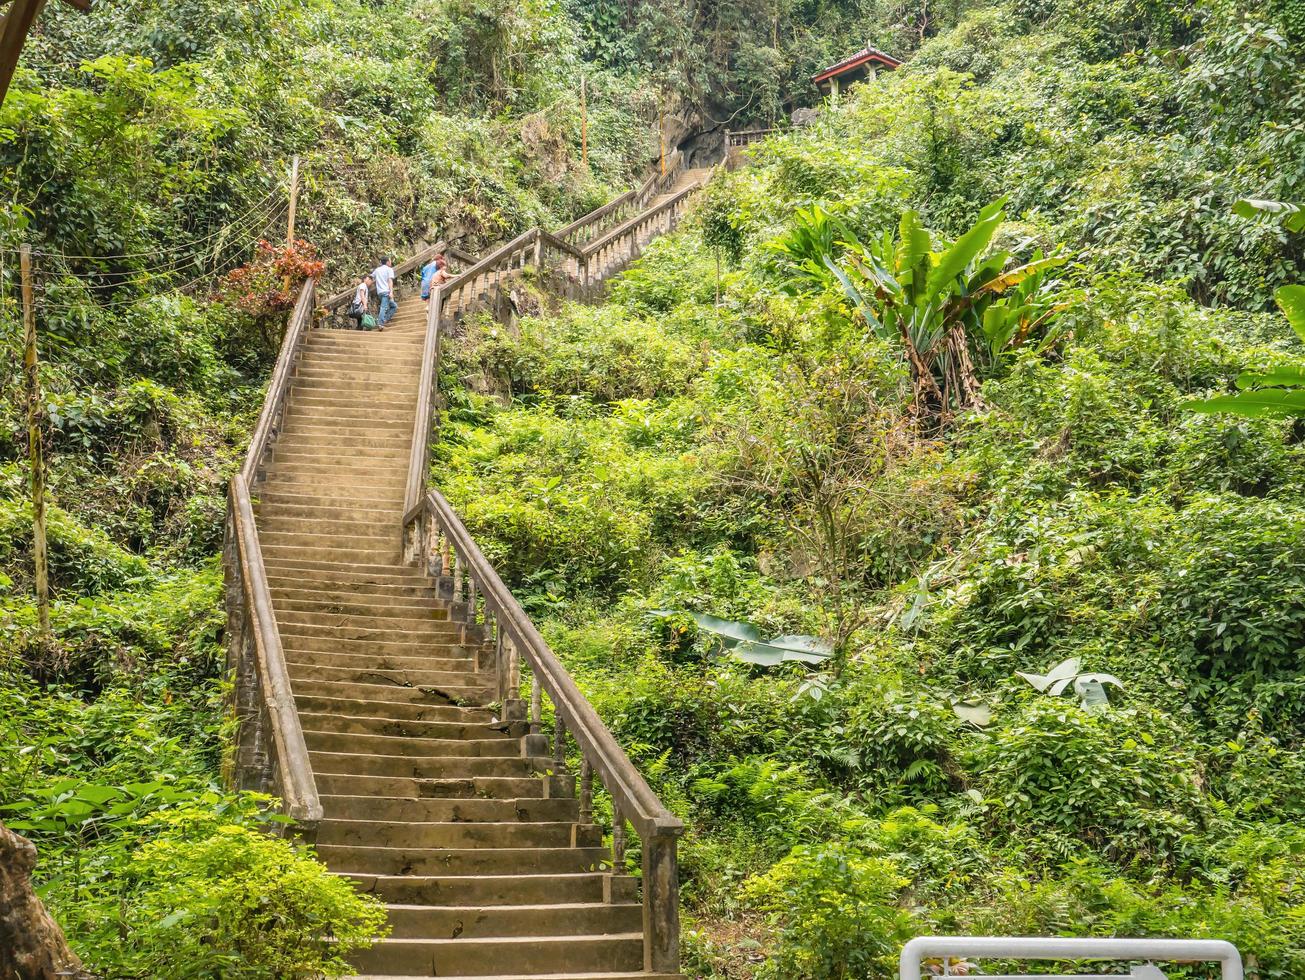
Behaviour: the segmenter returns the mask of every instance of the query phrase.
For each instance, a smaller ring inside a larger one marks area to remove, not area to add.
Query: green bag
[[[362,330],[375,330],[378,325],[376,318],[370,314],[364,314],[361,321]]]

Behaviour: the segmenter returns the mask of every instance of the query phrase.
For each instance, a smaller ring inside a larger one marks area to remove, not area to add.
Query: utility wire
[[[239,224],[228,225],[219,233],[229,240],[216,242],[210,251],[215,256],[228,246],[243,245],[242,236],[266,229],[277,214],[284,214],[288,208],[287,203],[282,202]],[[113,285],[121,286],[133,282],[145,282],[157,277],[163,277],[199,266],[206,260],[209,250],[205,251],[180,261],[151,267],[131,269],[122,273],[104,272],[103,276],[122,279]],[[46,253],[56,256],[60,253]]]
[[[130,308],[155,297],[147,296],[133,296],[128,298],[104,303],[98,303],[88,297],[89,302],[69,303],[58,303],[42,302],[42,311],[46,313],[70,313],[83,311],[91,307],[98,311]],[[168,287],[168,292],[184,292],[193,288],[206,280],[230,270],[245,261],[244,251],[253,241],[243,242],[242,254],[230,258],[216,267],[203,272],[186,282]],[[264,225],[259,230],[260,234],[255,238],[261,238],[263,232],[281,220],[288,210],[288,204],[282,204]],[[125,288],[125,283],[114,288]],[[140,280],[138,285],[147,280]]]
[[[110,261],[170,254],[190,250],[220,237],[258,213],[265,214],[277,204],[273,199],[284,193],[279,189],[272,191],[242,214],[206,236],[165,248],[110,255],[89,255],[32,249],[32,255],[47,258],[58,258],[83,261]],[[17,249],[4,249],[16,254]]]

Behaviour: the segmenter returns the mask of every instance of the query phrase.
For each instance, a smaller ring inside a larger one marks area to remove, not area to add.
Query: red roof
[[[812,77],[812,81],[817,84],[856,69],[870,63],[875,63],[894,69],[902,65],[901,61],[873,47],[867,47],[861,51],[842,61],[823,70]]]

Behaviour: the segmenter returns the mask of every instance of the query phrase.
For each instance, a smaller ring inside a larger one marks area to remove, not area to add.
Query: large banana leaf
[[[1289,324],[1301,340],[1305,343],[1305,285],[1290,285],[1280,287],[1274,295],[1278,305],[1288,320]]]
[[[703,613],[690,611],[686,612],[674,610],[654,610],[653,615],[665,618],[682,615],[687,615],[692,618],[700,630],[714,636],[727,650],[741,643],[762,641],[762,634],[758,628],[749,623],[726,620]]]
[[[1247,218],[1253,218],[1260,214],[1281,218],[1285,227],[1290,231],[1295,232],[1305,231],[1305,208],[1295,204],[1269,200],[1247,198],[1237,201],[1232,208],[1235,214]]]
[[[961,236],[939,259],[929,276],[926,291],[931,296],[936,296],[950,288],[952,284],[988,246],[1003,220],[1002,207],[1006,203],[1004,199],[985,208],[976,224]]]
[[[772,667],[787,662],[799,662],[814,666],[825,662],[833,655],[832,648],[824,641],[812,636],[784,636],[765,642],[756,642],[740,644],[731,650],[729,655],[734,659],[754,665]]]
[[[1185,402],[1180,406],[1183,410],[1205,414],[1227,413],[1250,418],[1282,418],[1305,417],[1305,391],[1280,388],[1266,388],[1202,400]]]
[[[816,666],[833,656],[832,645],[818,637],[803,635],[787,635],[764,640],[759,629],[750,623],[722,619],[705,613],[670,610],[655,610],[652,614],[659,617],[690,616],[701,631],[713,637],[731,658],[758,666],[777,666],[786,662],[799,662]]]
[[[1305,387],[1305,367],[1289,366],[1278,366],[1265,373],[1245,372],[1237,378],[1236,385],[1240,390],[1271,387],[1289,387],[1294,386]]]
[[[1068,260],[1068,256],[1057,255],[1036,259],[1024,265],[1014,268],[995,276],[980,286],[975,290],[999,295],[1031,278],[1037,276],[1046,270],[1064,265]]]
[[[1079,658],[1069,658],[1056,665],[1047,675],[1039,675],[1016,670],[1016,674],[1042,693],[1060,693],[1052,690],[1054,686],[1060,685],[1060,691],[1079,673],[1081,662]]]

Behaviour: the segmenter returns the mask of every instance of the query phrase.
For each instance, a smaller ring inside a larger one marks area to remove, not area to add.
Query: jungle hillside
[[[477,255],[533,226],[559,227],[628,190],[656,168],[663,144],[715,165],[728,129],[772,129],[696,194],[687,218],[589,304],[542,295],[512,324],[472,317],[444,345],[441,430],[429,473],[629,756],[688,829],[680,843],[684,974],[702,978],[889,980],[902,944],[915,935],[1165,936],[1232,940],[1255,980],[1305,978],[1305,5],[1299,0],[847,0],[451,0],[441,3],[346,0],[97,0],[88,13],[51,4],[36,24],[0,113],[0,821],[36,844],[36,890],[93,976],[108,978],[306,978],[351,975],[346,956],[384,934],[385,911],[272,829],[270,800],[231,789],[222,564],[227,487],[248,446],[294,296],[290,278],[342,290],[387,254],[403,258],[439,239]],[[28,245],[36,267],[52,609],[47,631],[34,602],[33,523],[18,249]],[[829,100],[810,75],[869,44],[904,62]],[[290,158],[302,168],[295,246],[284,246]],[[1207,980],[1215,968],[1185,966],[1169,976]]]

